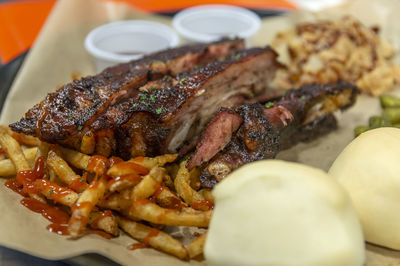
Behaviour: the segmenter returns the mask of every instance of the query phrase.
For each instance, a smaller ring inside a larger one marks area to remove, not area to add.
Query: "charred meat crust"
[[[258,111],[259,116],[264,116],[263,119],[254,116],[243,117],[241,112],[243,122],[238,131],[232,135],[230,143],[220,152],[202,167],[202,171],[200,176],[200,180],[202,187],[211,188],[228,174],[232,171],[245,163],[262,159],[274,158],[277,152],[280,150],[289,148],[301,141],[309,141],[309,140],[325,134],[336,128],[336,120],[332,114],[336,110],[343,110],[353,105],[359,92],[357,88],[351,84],[340,81],[339,82],[322,85],[323,84],[313,84],[305,85],[296,90],[290,90],[279,100],[269,104],[270,108],[263,108],[262,112]],[[272,129],[273,134],[265,135],[262,142],[248,144],[248,141],[243,133],[246,124],[252,124],[254,128],[258,128],[265,123],[269,125]],[[260,151],[260,146],[265,146],[269,148],[269,152],[258,152],[259,156],[253,156],[251,147],[255,147]],[[244,105],[236,108],[236,112],[242,108],[249,105]]]
[[[279,133],[268,120],[263,111],[264,107],[258,103],[241,105],[234,110],[244,119],[242,124],[235,134],[233,134],[231,140],[228,145],[211,160],[203,169],[200,176],[200,181],[203,187],[207,188],[211,187],[221,180],[229,173],[233,170],[246,163],[267,158],[274,158],[279,149]]]
[[[150,82],[140,88],[138,93],[135,97],[127,98],[112,106],[92,124],[91,131],[96,134],[103,130],[114,129],[110,133],[117,143],[117,149],[103,155],[108,156],[112,154],[127,158],[146,154],[150,156],[168,152],[176,152],[189,140],[198,135],[217,110],[221,107],[236,105],[243,103],[249,95],[261,93],[268,88],[276,67],[276,54],[271,49],[267,48],[255,48],[238,52],[239,56],[234,56],[223,61],[210,63],[201,68],[179,74],[176,78],[166,77],[160,80]],[[137,142],[133,136],[138,134],[128,128],[140,128],[141,134],[140,141],[142,145],[136,146]],[[137,116],[142,116],[143,113],[147,113],[148,120],[141,125],[133,121],[142,120]],[[239,74],[243,74],[246,78],[240,79]],[[125,140],[119,137],[124,136]],[[124,143],[121,148],[120,143]],[[130,127],[126,125],[134,125]]]
[[[337,129],[337,120],[333,114],[326,114],[316,119],[308,124],[303,125],[299,127],[297,131],[293,134],[289,135],[282,134],[280,140],[280,151],[283,150],[288,149],[300,142],[309,142],[317,138],[325,135]]]
[[[9,125],[14,131],[36,136],[45,141],[53,143],[61,141],[64,145],[79,149],[80,141],[89,126],[112,105],[119,101],[119,99],[133,96],[138,93],[137,89],[142,86],[149,80],[158,79],[165,75],[175,75],[180,72],[193,69],[197,65],[205,64],[210,61],[221,60],[239,50],[244,48],[244,43],[242,39],[230,40],[225,39],[211,44],[193,44],[152,54],[142,59],[108,68],[97,75],[76,80],[63,86],[55,92],[50,94],[39,104],[30,109],[20,121]]]

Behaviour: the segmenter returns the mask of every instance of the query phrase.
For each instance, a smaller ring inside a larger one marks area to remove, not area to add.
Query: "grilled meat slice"
[[[139,89],[140,93],[134,97],[125,100],[113,106],[93,124],[91,131],[97,136],[106,136],[102,132],[107,131],[107,139],[96,137],[97,145],[104,143],[110,144],[107,149],[102,151],[96,147],[96,152],[107,156],[113,154],[126,158],[142,155],[155,155],[170,152],[177,152],[188,141],[198,135],[220,107],[231,107],[242,103],[251,96],[260,94],[269,88],[276,69],[279,65],[276,60],[276,53],[269,48],[255,48],[241,51],[231,58],[221,62],[213,62],[202,68],[179,74],[176,78],[166,77],[160,80],[148,83]],[[112,144],[107,140],[113,139]]]
[[[300,141],[308,141],[312,138],[325,134],[336,128],[336,121],[331,113],[338,109],[344,110],[354,104],[359,89],[351,84],[339,81],[338,83],[305,85],[297,90],[289,90],[280,100],[266,104],[270,108],[265,108],[258,104],[246,104],[238,107],[234,110],[242,117],[243,121],[238,130],[232,134],[230,142],[218,151],[214,148],[213,154],[217,153],[211,160],[203,165],[200,180],[203,187],[211,188],[233,170],[246,163],[263,159],[274,158],[278,151],[291,147]],[[207,136],[203,133],[201,141],[203,146],[207,146]],[[197,154],[203,150],[196,149],[194,157],[201,157]],[[219,147],[215,143],[209,144],[209,148]],[[200,164],[191,164],[191,168]]]
[[[108,68],[97,75],[83,78],[65,85],[53,93],[48,94],[42,102],[30,109],[20,121],[10,125],[14,131],[36,136],[45,141],[52,143],[60,143],[76,149],[80,150],[81,142],[93,122],[107,111],[108,107],[117,103],[122,99],[136,96],[140,87],[150,80],[156,80],[166,75],[175,75],[183,71],[188,71],[212,61],[223,60],[227,57],[244,48],[244,41],[240,39],[230,40],[225,39],[220,41],[208,44],[193,44],[152,54],[138,60]]]
[[[232,135],[239,127],[243,121],[240,115],[230,109],[225,108],[221,108],[209,123],[203,134],[201,141],[197,144],[197,151],[191,158],[188,162],[187,167],[191,169],[196,166],[200,165],[204,162],[209,161],[213,157],[228,144],[230,140]]]
[[[246,163],[259,160],[266,158],[273,158],[279,150],[279,132],[268,120],[264,113],[264,107],[259,103],[239,105],[235,110],[242,118],[243,122],[239,129],[233,134],[228,145],[220,152],[214,151],[217,155],[204,165],[205,166],[201,172],[200,181],[202,186],[208,188],[213,186],[233,170]],[[196,150],[196,154],[202,150]],[[202,142],[205,136],[203,135]]]

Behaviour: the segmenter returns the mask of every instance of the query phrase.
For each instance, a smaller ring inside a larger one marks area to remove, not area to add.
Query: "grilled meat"
[[[191,158],[187,165],[188,168],[191,169],[196,166],[208,161],[221,150],[230,142],[232,134],[237,130],[243,121],[240,115],[232,110],[227,108],[221,108],[215,115],[213,119],[209,123],[203,134],[201,141],[197,146],[197,152]]]
[[[332,113],[336,110],[343,110],[354,104],[358,90],[355,86],[344,82],[338,82],[324,85],[318,84],[303,85],[299,90],[289,90],[280,100],[268,103],[266,108],[258,103],[246,104],[237,107],[233,110],[242,118],[242,122],[237,131],[232,133],[228,144],[226,144],[226,135],[222,146],[215,143],[216,137],[210,140],[209,136],[217,136],[229,131],[224,125],[207,127],[203,135],[191,160],[189,160],[188,167],[200,166],[203,161],[196,160],[192,158],[201,158],[211,154],[216,154],[213,158],[202,165],[200,180],[203,187],[211,188],[233,170],[246,163],[263,159],[274,158],[279,151],[290,147],[301,141],[306,141],[313,137],[329,132],[336,127],[336,121]],[[215,129],[213,133],[207,131],[211,129]],[[208,153],[203,156],[204,150]],[[230,124],[225,121],[225,125]]]
[[[121,68],[128,68],[128,64],[106,70],[97,77],[91,77],[66,85],[55,93],[48,95],[44,101],[30,110],[21,121],[11,125],[13,130],[37,136],[45,141],[71,147],[86,153],[97,153],[105,156],[116,155],[125,158],[141,155],[151,156],[169,152],[177,152],[187,142],[200,133],[218,108],[235,106],[256,95],[262,94],[269,88],[276,69],[281,66],[276,61],[276,53],[268,47],[243,50],[226,59],[226,57],[241,46],[242,42],[237,40],[217,43],[203,48],[201,56],[197,56],[197,61],[192,59],[193,55],[181,54],[174,50],[173,59],[165,60],[155,67],[154,58],[161,60],[167,56],[165,52],[161,54],[130,63],[131,72],[118,71],[121,79],[126,80],[128,76],[132,77],[139,72],[133,83],[117,88],[121,83],[114,84],[113,94],[108,90],[104,93],[105,89],[96,87],[97,78]],[[179,73],[176,77],[166,76],[160,79],[158,73],[175,75],[177,63],[182,65],[179,70],[189,69],[188,64],[195,70]],[[203,67],[195,68],[193,61],[197,63],[210,60],[209,58],[220,59],[221,53],[226,60],[212,62]],[[96,104],[90,97],[98,98],[99,94],[104,98]],[[96,83],[77,86],[87,80],[91,80]],[[159,68],[167,64],[171,68]],[[183,59],[186,63],[180,63]]]
[[[219,107],[231,107],[242,103],[251,96],[259,94],[268,89],[276,69],[280,65],[275,61],[276,55],[271,49],[267,48],[256,48],[245,50],[225,61],[211,63],[202,68],[179,74],[176,78],[166,77],[161,80],[148,83],[139,89],[140,93],[136,96],[125,100],[113,106],[93,124],[91,131],[97,136],[102,136],[96,138],[97,144],[96,152],[105,155],[116,154],[124,158],[141,155],[154,155],[179,151],[184,144],[200,133]],[[98,149],[99,145],[108,147],[103,150]]]
[[[165,75],[175,75],[183,71],[188,71],[213,61],[224,60],[227,56],[231,56],[239,50],[244,49],[244,43],[242,39],[222,40],[218,42],[207,44],[194,44],[155,53],[138,60],[108,68],[97,75],[83,78],[65,85],[53,93],[48,94],[42,102],[30,109],[20,121],[10,125],[14,131],[36,136],[45,141],[52,143],[59,143],[81,151],[82,140],[85,136],[93,142],[93,136],[88,131],[93,123],[112,106],[125,98],[135,97],[138,93],[138,89],[150,80],[156,80],[161,78]],[[87,144],[82,151],[89,153],[93,152]]]

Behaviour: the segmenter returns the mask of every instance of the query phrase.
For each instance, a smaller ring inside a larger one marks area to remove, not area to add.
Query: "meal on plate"
[[[138,60],[108,68],[97,75],[77,79],[61,87],[29,110],[22,119],[0,130],[0,144],[5,153],[0,163],[0,177],[17,176],[7,180],[6,185],[24,196],[22,204],[35,211],[47,216],[52,222],[47,229],[76,238],[88,233],[102,234],[106,237],[117,236],[120,228],[141,243],[133,244],[132,249],[152,247],[183,259],[195,258],[202,254],[206,236],[203,229],[199,230],[191,243],[185,246],[162,229],[166,226],[182,226],[207,229],[213,212],[214,202],[211,189],[235,169],[250,162],[274,158],[278,152],[302,141],[309,141],[338,128],[333,112],[351,107],[360,91],[355,85],[338,79],[309,80],[315,82],[298,86],[297,82],[288,90],[277,87],[273,80],[286,67],[277,61],[278,54],[270,47],[245,49],[243,39],[224,39],[213,43],[188,45],[155,53]],[[361,86],[359,80],[349,79]],[[378,56],[377,62],[384,60]]]
[[[314,23],[307,23],[299,24],[294,28],[284,32],[278,33],[275,39],[272,43],[272,47],[279,53],[281,61],[287,66],[287,70],[281,71],[277,74],[276,81],[279,86],[288,88],[297,87],[302,84],[313,82],[330,82],[340,79],[355,84],[364,92],[376,96],[390,89],[396,84],[400,84],[400,66],[394,64],[389,61],[394,54],[394,49],[390,44],[378,36],[379,28],[375,27],[369,28],[353,17],[346,16],[336,21],[318,21]]]

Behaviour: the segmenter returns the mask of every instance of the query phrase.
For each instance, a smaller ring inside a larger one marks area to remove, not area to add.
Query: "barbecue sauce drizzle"
[[[27,197],[30,194],[38,194],[41,188],[50,188],[52,199],[56,202],[63,196],[71,192],[68,189],[54,184],[46,179],[42,179],[44,174],[45,164],[45,157],[39,157],[36,162],[33,170],[27,170],[18,172],[15,178],[8,179],[4,185],[8,188],[25,197],[19,202],[24,206],[34,212],[39,213],[45,218],[51,222],[46,228],[49,231],[64,236],[69,235],[68,229],[69,215],[56,206],[53,206],[47,203],[42,202],[36,199]],[[100,171],[102,164],[106,166],[109,160],[105,161],[102,156],[97,156],[103,158],[94,158],[91,168],[97,175],[97,171]],[[91,230],[87,229],[82,232],[82,234],[96,234],[105,238],[109,239],[112,237],[108,233],[98,230]],[[98,222],[103,218],[112,215],[112,211],[105,211],[94,221],[95,225],[93,226],[98,228]],[[86,181],[82,183],[87,185]]]
[[[128,249],[133,250],[144,248],[148,248],[152,245],[150,245],[151,238],[156,237],[159,233],[160,232],[159,230],[154,228],[147,234],[145,238],[144,238],[142,243],[135,243],[129,246]]]

